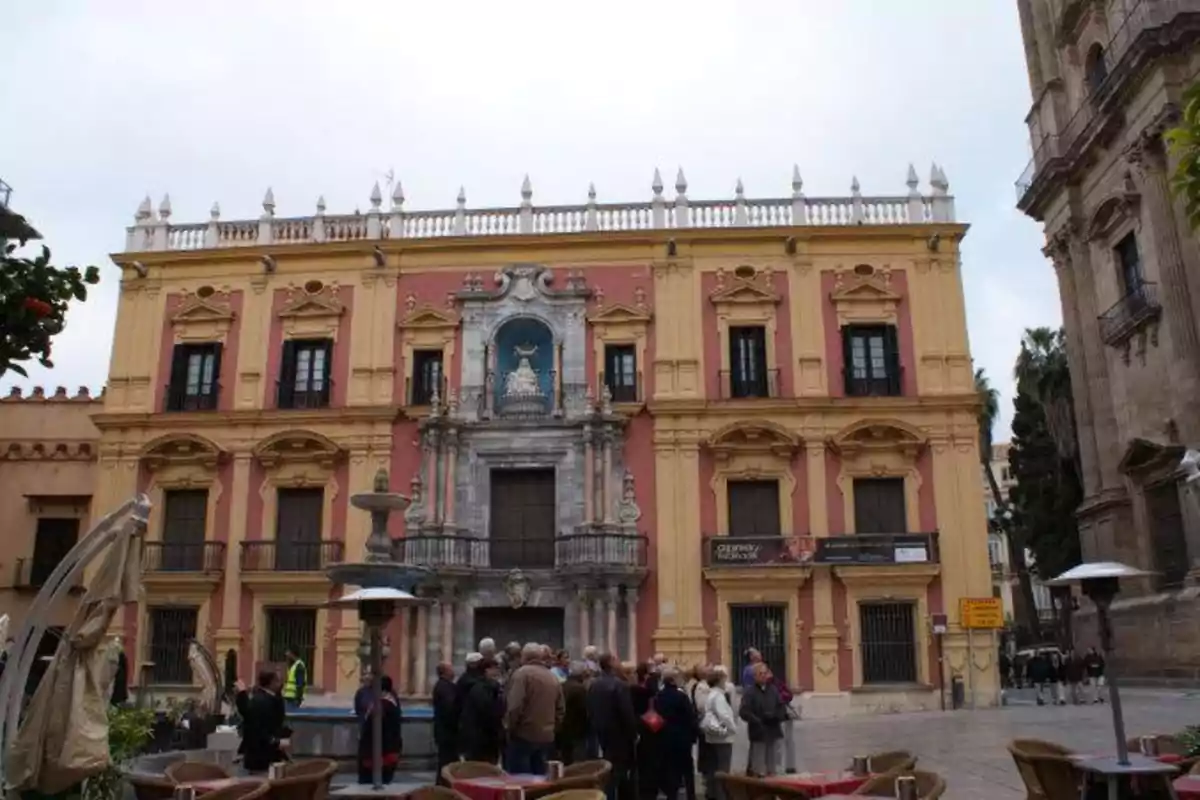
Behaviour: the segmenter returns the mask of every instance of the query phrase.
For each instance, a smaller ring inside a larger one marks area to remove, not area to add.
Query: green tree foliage
[[[17,243],[6,244],[0,266],[0,377],[10,370],[23,376],[28,375],[21,363],[35,359],[43,366],[52,367],[50,340],[64,329],[68,304],[71,300],[86,301],[88,286],[99,282],[99,271],[94,265],[82,270],[73,266],[59,268],[52,265],[50,250],[44,246],[34,259],[16,255]]]
[[[1177,159],[1177,165],[1171,179],[1173,190],[1184,202],[1187,215],[1193,229],[1200,228],[1200,82],[1188,88],[1183,95],[1183,107],[1179,125],[1167,131],[1165,137],[1173,154]]]
[[[120,800],[124,796],[125,782],[122,771],[133,758],[143,753],[150,741],[155,720],[154,709],[112,706],[108,711],[110,765],[105,771],[86,780],[83,785],[82,800]]]

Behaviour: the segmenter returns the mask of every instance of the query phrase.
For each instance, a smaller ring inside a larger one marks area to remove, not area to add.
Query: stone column
[[[627,652],[625,660],[634,662],[638,660],[637,646],[638,642],[637,615],[638,592],[636,588],[627,588],[625,600],[627,615]]]
[[[454,662],[453,645],[454,610],[454,595],[452,589],[446,589],[443,595],[441,603],[441,635],[440,648],[442,661],[452,663]]]
[[[617,608],[619,601],[619,587],[611,586],[607,590],[607,638],[606,642],[608,652],[615,655],[618,651],[617,644]]]
[[[426,517],[428,523],[432,524],[438,522],[438,497],[439,493],[438,460],[438,437],[436,431],[431,430],[426,433],[425,451],[427,467],[426,472],[427,477],[426,484],[427,513]]]
[[[594,512],[595,490],[595,464],[593,444],[593,432],[590,425],[585,425],[583,431],[584,463],[584,524],[591,524],[595,518]]]
[[[1200,348],[1189,290],[1184,258],[1175,218],[1173,198],[1170,190],[1167,160],[1161,139],[1155,134],[1142,137],[1126,154],[1139,180],[1154,244],[1153,248],[1159,268],[1160,282],[1159,300],[1164,310],[1171,343],[1168,371],[1172,385],[1169,395],[1172,401],[1172,415],[1185,443],[1191,445],[1200,440]]]
[[[446,460],[445,478],[443,483],[444,489],[444,504],[445,508],[444,521],[447,526],[453,526],[455,522],[456,484],[456,468],[458,444],[457,431],[449,431],[446,438]]]
[[[594,613],[592,636],[592,641],[591,643],[602,649],[606,641],[605,628],[604,602],[597,591],[597,596],[592,597],[592,609]]]
[[[416,614],[417,621],[414,642],[416,649],[415,675],[412,683],[413,695],[422,696],[428,694],[427,677],[427,664],[429,621],[429,606],[422,605],[417,607]]]
[[[593,643],[590,640],[589,598],[586,589],[578,589],[576,602],[577,602],[579,617],[579,635],[582,649]]]
[[[606,430],[603,441],[603,464],[602,483],[603,491],[602,495],[603,509],[602,518],[605,524],[611,524],[612,520],[611,496],[612,486],[612,439],[611,430]]]
[[[555,343],[553,350],[552,400],[552,414],[555,415],[559,414],[562,407],[561,386],[562,357],[561,344]]]
[[[411,694],[410,647],[410,640],[413,634],[411,608],[404,607],[399,610],[400,625],[399,626],[400,634],[397,646],[397,692],[402,696]]]

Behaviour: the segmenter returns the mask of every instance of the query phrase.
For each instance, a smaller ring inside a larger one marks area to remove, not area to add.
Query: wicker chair
[[[434,785],[421,787],[403,796],[408,800],[469,800],[467,796],[451,788]]]
[[[564,767],[562,777],[564,779],[583,777],[596,777],[606,785],[613,766],[608,760],[599,759],[580,762]]]
[[[443,780],[450,784],[456,781],[483,777],[502,776],[506,773],[495,764],[485,762],[467,761],[450,763],[443,767],[441,774]]]
[[[907,751],[886,751],[870,755],[868,759],[868,767],[873,774],[881,775],[885,773],[903,770],[913,770],[917,762],[917,758]]]
[[[141,774],[127,773],[125,777],[133,789],[136,800],[168,800],[174,796],[176,783],[168,778]]]
[[[325,800],[329,793],[329,788],[333,777],[338,770],[337,762],[327,759],[312,759],[290,763],[284,768],[283,777],[269,781],[269,800]]]
[[[526,787],[524,791],[525,800],[537,800],[569,791],[579,790],[592,791],[604,791],[608,773],[605,771],[603,780],[597,775],[578,776]]]
[[[1079,797],[1082,783],[1082,777],[1070,757],[1070,751],[1062,746],[1039,740],[1015,740],[1008,747],[1027,790],[1029,800],[1055,800]]]
[[[203,797],[207,800],[259,800],[266,797],[270,787],[266,780],[248,779],[230,786],[207,793]]]
[[[543,796],[543,800],[604,800],[605,796],[604,792],[600,790],[586,789],[571,789]]]
[[[797,788],[793,789],[782,786],[782,783],[775,783],[752,777],[723,773],[717,773],[715,777],[723,785],[728,800],[772,800],[776,797],[785,795],[792,800],[807,800],[808,794]]]
[[[897,797],[896,786],[898,778],[902,776],[913,776],[916,780],[917,792],[919,800],[936,800],[942,796],[946,788],[946,781],[935,773],[923,771],[909,770],[898,770],[877,775],[870,779],[852,794],[857,795],[893,798]]]
[[[165,776],[170,780],[177,784],[214,780],[226,779],[231,777],[230,772],[220,765],[212,762],[190,761],[178,761],[166,767]]]

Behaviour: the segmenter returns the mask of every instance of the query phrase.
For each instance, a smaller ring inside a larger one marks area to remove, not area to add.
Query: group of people
[[[750,774],[773,775],[779,771],[780,749],[790,772],[795,770],[790,728],[797,716],[789,688],[775,677],[756,650],[748,650],[739,714],[733,713],[734,697],[725,666],[698,666],[684,672],[660,654],[645,663],[623,663],[615,656],[587,647],[581,661],[572,661],[568,653],[537,644],[510,644],[500,653],[491,638],[480,641],[478,651],[468,655],[461,675],[448,663],[439,664],[433,694],[434,732],[439,780],[443,767],[460,759],[502,764],[508,772],[543,774],[550,759],[569,763],[601,757],[613,764],[607,793],[610,798],[653,800],[660,792],[674,798],[682,788],[690,800],[696,798],[695,772],[704,776],[704,794],[711,800],[724,799],[715,773],[730,771],[739,715],[747,725],[750,742]]]
[[[1001,658],[1001,672],[1007,686],[1033,686],[1036,690],[1037,705],[1044,705],[1048,702],[1058,705],[1089,703],[1104,703],[1104,698],[1101,690],[1105,684],[1105,659],[1093,646],[1086,654],[1081,655],[1072,650],[1062,653],[1056,650],[1039,650],[1023,661],[1011,662],[1006,656]]]

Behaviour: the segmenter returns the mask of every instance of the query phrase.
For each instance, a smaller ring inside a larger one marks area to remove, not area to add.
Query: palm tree
[[[975,389],[980,401],[978,417],[980,452],[979,458],[997,511],[989,522],[989,527],[994,526],[1004,534],[1008,550],[1010,567],[1018,576],[1019,592],[1014,601],[1013,617],[1017,625],[1031,631],[1037,630],[1037,620],[1031,580],[1025,556],[1024,538],[1018,535],[1011,524],[1012,517],[1007,498],[1002,492],[995,475],[992,463],[993,435],[994,424],[999,414],[999,392],[992,385],[982,367],[974,373]]]

